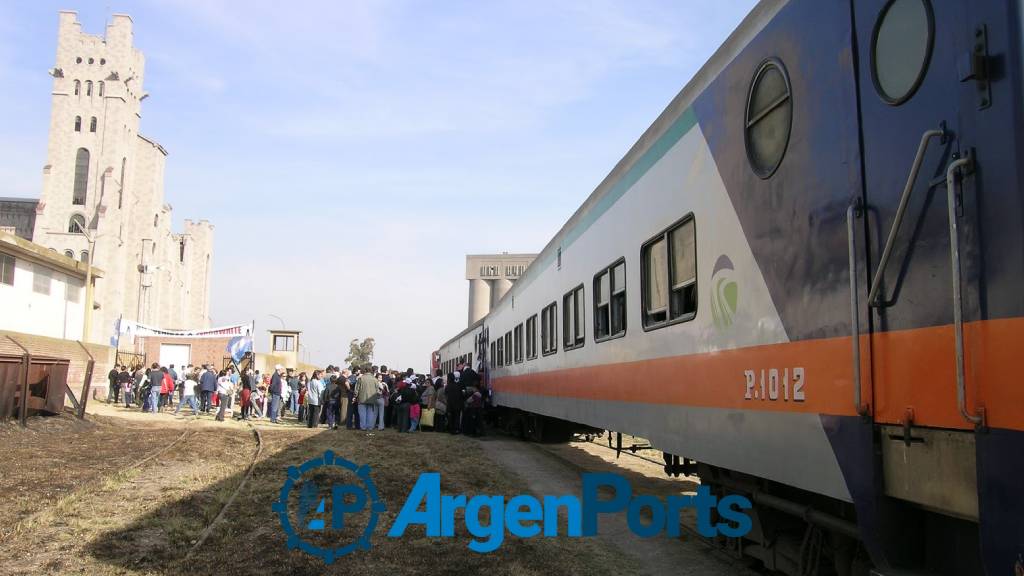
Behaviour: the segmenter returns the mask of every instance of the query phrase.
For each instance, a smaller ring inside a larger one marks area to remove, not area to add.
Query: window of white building
[[[14,284],[15,261],[14,257],[8,254],[0,254],[0,283],[10,285]]]
[[[41,265],[35,265],[33,272],[33,291],[39,294],[50,295],[51,291],[52,275],[51,270]]]

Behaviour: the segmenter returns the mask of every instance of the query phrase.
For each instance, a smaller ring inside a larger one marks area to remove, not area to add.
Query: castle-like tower
[[[132,20],[128,15],[114,14],[103,37],[83,33],[75,12],[60,12],[56,64],[50,72],[53,77],[52,105],[47,162],[43,170],[43,187],[36,218],[33,240],[58,252],[86,261],[104,270],[104,278],[97,279],[90,341],[106,343],[114,332],[114,325],[119,317],[165,328],[200,328],[209,326],[209,295],[213,226],[205,220],[186,222],[184,233],[176,234],[171,229],[171,207],[164,199],[164,171],[167,152],[160,144],[140,134],[141,102],[148,95],[143,88],[145,57],[133,44]]]

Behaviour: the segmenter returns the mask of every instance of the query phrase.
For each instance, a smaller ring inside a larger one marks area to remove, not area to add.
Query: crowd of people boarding
[[[154,363],[148,369],[138,365],[130,371],[126,365],[116,366],[109,373],[108,402],[153,413],[172,411],[179,416],[185,407],[195,416],[215,413],[215,419],[266,420],[274,424],[292,422],[315,428],[379,431],[391,426],[401,433],[431,430],[477,436],[483,433],[483,409],[488,400],[488,391],[477,371],[461,363],[454,372],[444,375],[439,369],[432,375],[418,374],[412,369],[401,372],[370,364],[342,369],[334,365],[307,373],[277,365],[269,375],[250,368],[240,372],[233,366],[218,370],[209,365],[184,367],[179,371],[174,365],[164,366]]]

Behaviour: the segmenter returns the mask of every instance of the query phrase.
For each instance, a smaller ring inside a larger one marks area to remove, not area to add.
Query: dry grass
[[[69,486],[60,489],[73,495],[57,503],[48,501],[34,523],[0,543],[0,574],[81,574],[238,575],[386,573],[390,575],[487,573],[492,575],[607,574],[629,572],[624,558],[595,539],[541,538],[522,540],[508,535],[499,551],[480,555],[466,548],[471,538],[457,515],[456,538],[426,538],[422,528],[410,529],[402,539],[386,538],[386,533],[420,472],[441,471],[444,494],[498,494],[510,496],[527,491],[518,477],[492,464],[475,440],[434,433],[399,435],[390,430],[370,436],[357,432],[268,427],[263,429],[264,451],[254,475],[202,548],[185,560],[192,543],[238,485],[255,449],[251,432],[242,427],[202,425],[177,446],[142,468],[118,475],[110,453],[101,450],[93,460],[75,460],[76,475],[90,478],[88,488]],[[373,538],[373,549],[349,555],[326,567],[321,559],[286,548],[284,533],[271,509],[289,467],[327,450],[372,468],[372,476],[387,507]],[[103,421],[92,434],[76,436],[76,450],[88,450],[89,438],[108,443],[122,430],[125,439],[138,434],[138,429],[121,429]],[[167,422],[163,430],[157,424],[145,431],[154,437],[172,440],[181,432],[181,422]],[[60,459],[60,435],[53,435],[50,457]],[[0,462],[9,460],[10,442],[0,447]],[[135,460],[149,450],[133,443]],[[44,469],[32,466],[35,476],[42,479]]]

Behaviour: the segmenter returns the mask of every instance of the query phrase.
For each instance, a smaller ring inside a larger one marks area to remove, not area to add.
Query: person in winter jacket
[[[356,394],[355,398],[358,405],[358,409],[360,422],[360,428],[365,431],[371,429],[376,422],[377,399],[379,398],[379,384],[371,366],[364,366],[363,373],[357,380],[356,385]]]
[[[160,396],[160,404],[159,409],[161,409],[165,406],[170,406],[175,386],[175,383],[167,367],[161,368],[162,378]]]
[[[200,410],[206,413],[210,412],[212,401],[212,397],[216,390],[217,386],[217,376],[209,365],[205,365],[204,370],[200,376],[199,384],[200,396]]]

